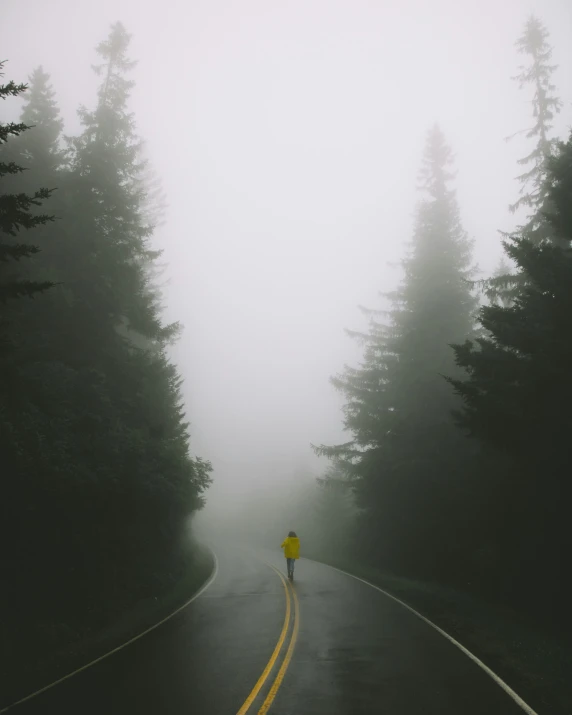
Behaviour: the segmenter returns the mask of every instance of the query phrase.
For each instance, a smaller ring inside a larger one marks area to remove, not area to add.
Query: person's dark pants
[[[295,559],[291,558],[286,558],[288,575],[293,575]]]

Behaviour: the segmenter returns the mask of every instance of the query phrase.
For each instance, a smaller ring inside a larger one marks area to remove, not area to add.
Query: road
[[[372,587],[324,565],[303,559],[297,563],[294,586],[287,586],[273,567],[284,573],[285,564],[279,552],[264,553],[229,547],[217,551],[219,573],[206,591],[166,623],[107,658],[7,712],[16,715],[87,713],[129,715],[254,715],[267,712],[276,715],[523,715],[523,710],[483,670],[428,624]]]

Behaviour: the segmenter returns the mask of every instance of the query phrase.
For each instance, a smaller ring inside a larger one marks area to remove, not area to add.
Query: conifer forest
[[[300,631],[284,680],[250,711],[237,695],[235,712],[366,713],[433,713],[432,707],[393,709],[364,685],[366,700],[338,706],[289,700],[305,683],[295,657],[319,664],[346,652],[331,639],[351,637],[343,615],[315,655],[319,634],[310,636],[312,602],[342,592],[328,580],[320,591],[317,562],[347,571],[395,596],[458,640],[518,692],[509,703],[535,715],[566,715],[572,707],[571,527],[572,415],[572,10],[565,1],[485,3],[365,3],[267,4],[170,0],[154,13],[130,0],[89,4],[60,0],[23,4],[9,0],[0,4],[0,410],[1,538],[0,710],[153,627],[206,588],[228,609],[196,621],[206,632],[235,611],[238,624],[264,622],[265,601],[253,601],[253,615],[239,615],[247,594],[284,593],[277,577],[272,588],[252,574],[249,557],[233,582],[242,549],[275,551],[293,529],[300,538],[302,557],[285,596],[300,599]],[[194,661],[195,695],[213,679],[207,655]],[[201,715],[226,711],[212,696],[189,710]],[[481,701],[480,712],[515,713]],[[202,649],[199,633],[187,625],[189,642]],[[244,644],[243,659],[256,658],[254,641]],[[217,657],[222,673],[232,636]],[[348,596],[342,614],[361,612]],[[371,655],[374,671],[385,658]],[[332,679],[342,689],[347,674]]]

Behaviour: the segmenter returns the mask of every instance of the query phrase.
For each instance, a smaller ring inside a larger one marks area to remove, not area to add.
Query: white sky
[[[168,222],[156,238],[169,264],[168,317],[182,320],[186,329],[173,354],[184,377],[193,451],[214,461],[216,483],[212,495],[243,493],[262,480],[284,480],[308,466],[317,469],[308,444],[343,440],[339,399],[327,379],[360,354],[343,332],[344,327],[363,327],[357,304],[375,305],[378,290],[390,290],[401,275],[387,264],[398,262],[411,232],[416,180],[425,132],[435,120],[441,124],[457,156],[458,194],[465,228],[476,241],[475,257],[485,273],[491,271],[501,252],[497,231],[514,227],[507,206],[517,196],[516,160],[526,152],[521,138],[507,145],[503,138],[529,124],[529,97],[511,80],[521,60],[513,45],[529,13],[535,10],[551,32],[558,90],[565,105],[557,121],[557,134],[564,136],[572,122],[572,2],[565,0],[166,0],[162,3],[145,0],[0,0],[0,57],[9,59],[6,77],[21,81],[40,63],[52,76],[69,134],[78,129],[75,111],[79,103],[94,105],[96,80],[90,70],[96,44],[107,36],[109,24],[120,19],[133,35],[131,56],[138,61],[133,106],[140,131],[169,198]]]

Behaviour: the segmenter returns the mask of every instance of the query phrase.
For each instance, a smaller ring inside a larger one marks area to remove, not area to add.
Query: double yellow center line
[[[299,629],[299,604],[297,596],[293,588],[276,568],[271,566],[280,578],[284,587],[286,599],[286,614],[280,635],[273,652],[260,677],[236,715],[245,715],[248,711],[264,685],[278,660],[289,630],[292,610],[292,600],[294,605],[294,621],[289,643],[283,661],[263,703],[258,711],[258,715],[265,715],[273,702],[290,663],[297,638]]]

